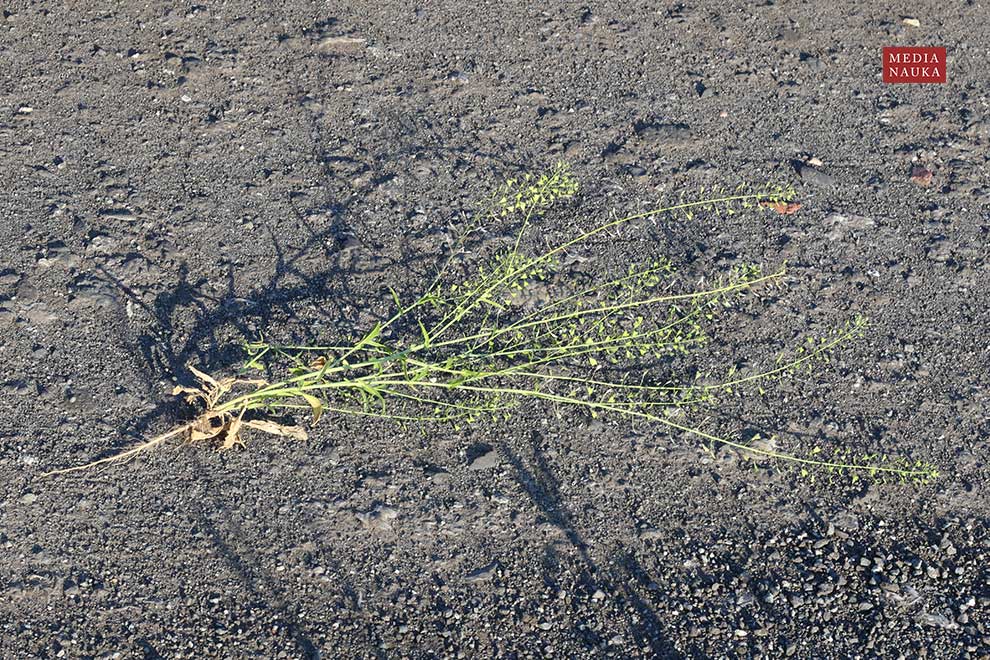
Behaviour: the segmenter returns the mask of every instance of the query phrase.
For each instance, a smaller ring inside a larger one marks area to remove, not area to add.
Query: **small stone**
[[[465,581],[471,583],[477,583],[489,580],[494,576],[498,566],[498,561],[493,561],[493,562],[481,568],[475,570],[469,573],[465,577]]]
[[[928,626],[948,629],[956,627],[956,624],[942,614],[925,613],[919,617],[919,621],[923,624]]]
[[[492,501],[500,505],[506,505],[512,503],[512,498],[506,494],[496,491],[491,496]]]
[[[831,523],[835,528],[843,532],[849,533],[857,531],[860,526],[858,516],[847,511],[845,512],[841,512],[835,516]]]
[[[800,169],[800,175],[803,181],[806,181],[814,185],[822,187],[830,187],[836,184],[835,178],[813,167],[803,165]]]
[[[491,449],[486,452],[478,456],[471,461],[468,466],[470,470],[478,471],[492,468],[498,465],[499,459],[497,452],[493,449]]]
[[[27,493],[20,498],[21,503],[28,505],[33,504],[38,498],[37,494],[31,493]]]
[[[592,598],[593,601],[600,601],[604,600],[607,596],[602,590],[598,589],[593,593]]]
[[[358,53],[364,50],[366,45],[366,39],[346,36],[331,36],[323,39],[317,44],[317,48],[324,52],[339,54],[353,54]]]
[[[687,143],[692,137],[691,129],[687,124],[679,123],[659,123],[640,121],[634,124],[634,132],[639,139],[645,142],[660,144]]]
[[[23,396],[29,394],[32,388],[28,382],[21,380],[15,380],[4,383],[0,386],[0,390],[6,393]]]
[[[654,540],[663,538],[664,534],[661,530],[654,528],[646,528],[639,531],[639,538],[642,540]]]
[[[359,512],[354,515],[362,524],[366,529],[373,530],[386,530],[391,529],[392,522],[398,517],[399,513],[395,508],[384,506],[377,506],[372,511],[366,512]]]
[[[902,19],[902,23],[908,26],[917,28],[921,26],[920,20],[916,18],[910,17],[906,17]]]
[[[876,226],[876,222],[870,217],[852,214],[831,213],[823,220],[825,226],[833,228],[831,233],[838,237],[849,231],[864,231]]]
[[[819,58],[809,53],[800,53],[799,60],[813,70],[820,70],[825,67]]]

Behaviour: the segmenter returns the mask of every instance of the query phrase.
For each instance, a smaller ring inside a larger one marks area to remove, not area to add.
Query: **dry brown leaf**
[[[202,420],[194,425],[190,430],[189,438],[190,442],[198,442],[213,439],[217,437],[229,427],[230,421],[223,422],[218,426],[213,425],[213,419],[208,420]]]
[[[228,377],[220,380],[217,386],[218,391],[224,392],[228,391],[237,383],[237,379],[232,377]]]
[[[925,167],[919,166],[915,166],[912,170],[910,180],[917,185],[924,187],[928,187],[932,183],[933,177],[933,172]]]
[[[308,438],[307,432],[302,428],[298,426],[288,426],[265,420],[249,420],[243,422],[243,426],[265,432],[270,434],[293,438],[304,441]]]
[[[172,395],[175,396],[184,393],[186,394],[185,400],[191,404],[195,404],[197,399],[202,399],[207,406],[211,405],[211,399],[208,393],[200,389],[182,386],[177,386],[172,390]]]
[[[761,206],[771,209],[782,215],[790,215],[795,213],[803,206],[799,203],[793,202],[778,202],[762,201]]]
[[[244,447],[245,445],[239,435],[239,430],[242,423],[242,419],[244,412],[243,408],[237,418],[233,418],[227,428],[225,436],[220,448],[222,450],[229,450],[236,446]]]
[[[267,381],[262,379],[235,379],[233,382],[234,385],[251,385],[259,387],[263,387],[271,384]]]
[[[202,383],[208,386],[212,389],[219,389],[220,385],[213,377],[201,371],[190,365],[187,367],[191,373]]]

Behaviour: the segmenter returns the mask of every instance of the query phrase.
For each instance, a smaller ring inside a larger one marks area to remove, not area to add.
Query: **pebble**
[[[324,38],[317,43],[317,49],[324,52],[338,54],[357,54],[365,49],[367,40],[363,38],[344,36],[331,36]]]
[[[639,531],[639,538],[642,540],[654,540],[663,538],[664,534],[661,530],[654,528],[647,528]]]
[[[20,283],[24,276],[13,271],[6,271],[0,275],[0,286],[5,287],[15,287]]]
[[[956,627],[956,624],[944,615],[940,614],[925,613],[918,618],[920,622],[925,625],[947,629]]]
[[[4,382],[0,388],[5,393],[17,395],[28,395],[31,391],[31,385],[27,381],[19,380]]]
[[[375,530],[384,530],[391,529],[392,525],[392,521],[398,517],[399,513],[395,508],[384,506],[378,506],[368,512],[359,512],[354,515],[362,524],[366,529]]]
[[[841,236],[850,230],[855,231],[861,231],[872,228],[876,226],[876,222],[870,217],[852,214],[833,213],[825,217],[823,223],[828,227],[832,227],[833,231],[829,235]]]
[[[799,57],[800,61],[802,62],[810,68],[817,71],[823,69],[824,65],[818,57],[811,54],[802,52]]]
[[[640,140],[657,143],[664,143],[683,142],[691,139],[692,135],[690,127],[686,124],[682,123],[669,123],[637,122],[634,126],[634,131],[636,135]]]
[[[819,187],[831,187],[836,185],[836,180],[830,175],[810,166],[804,165],[800,169],[800,176],[802,180]]]
[[[476,470],[474,471],[489,469],[498,465],[499,459],[497,452],[493,449],[492,449],[473,459],[468,466],[470,470]]]
[[[88,308],[107,309],[116,307],[117,303],[117,299],[113,291],[104,286],[88,286],[76,290],[69,304],[72,309]]]
[[[495,574],[498,567],[498,561],[494,561],[489,564],[481,568],[475,570],[467,574],[464,578],[466,582],[473,583],[483,582],[491,579]]]

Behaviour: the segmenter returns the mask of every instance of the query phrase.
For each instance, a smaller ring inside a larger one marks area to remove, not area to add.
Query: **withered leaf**
[[[779,202],[761,201],[761,206],[771,209],[782,215],[790,215],[795,213],[803,206],[799,203],[793,202]]]
[[[220,385],[213,377],[201,371],[190,365],[187,367],[191,373],[202,383],[214,389],[219,389]]]
[[[265,432],[270,434],[293,438],[304,441],[308,438],[307,432],[302,428],[298,426],[288,426],[265,420],[248,420],[243,422],[243,426]]]

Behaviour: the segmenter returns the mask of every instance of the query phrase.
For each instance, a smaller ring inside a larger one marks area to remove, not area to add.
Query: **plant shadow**
[[[502,452],[516,472],[517,481],[548,522],[561,530],[582,564],[579,579],[588,594],[601,590],[619,599],[636,613],[640,623],[631,625],[629,631],[638,646],[649,648],[656,658],[677,658],[682,657],[663,636],[663,626],[651,603],[647,593],[653,583],[647,571],[640,565],[633,552],[624,547],[618,550],[616,561],[610,563],[617,568],[604,568],[592,557],[587,543],[575,526],[573,517],[567,507],[558,482],[541,446],[542,436],[535,430],[530,433],[531,466],[505,442],[501,446]],[[609,643],[588,629],[576,632],[590,649]],[[556,551],[548,545],[545,569],[552,572],[558,561]]]

